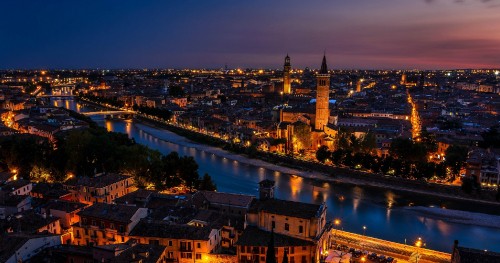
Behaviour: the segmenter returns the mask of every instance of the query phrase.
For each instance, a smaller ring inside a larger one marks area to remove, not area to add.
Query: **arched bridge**
[[[86,112],[82,113],[83,115],[90,116],[97,116],[101,115],[106,117],[110,117],[112,118],[120,116],[123,117],[131,116],[135,114],[135,112],[133,111],[100,111],[96,112]]]

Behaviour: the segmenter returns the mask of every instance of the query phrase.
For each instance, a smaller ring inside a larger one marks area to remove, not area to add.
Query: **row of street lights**
[[[422,237],[418,237],[414,244],[416,248],[415,255],[415,263],[418,263],[420,258],[421,258],[420,252],[420,248],[425,246],[425,242],[424,244]],[[339,228],[342,222],[341,219],[336,218],[338,219],[334,219],[333,223],[335,227],[334,235],[334,239],[335,245],[337,242],[336,235]],[[366,234],[367,227],[368,226],[364,225],[362,226],[363,232],[363,238],[365,238]],[[366,255],[363,255],[360,260],[363,262],[367,261],[366,260]],[[405,245],[406,243],[406,238],[405,240]],[[364,243],[362,247],[364,248]]]

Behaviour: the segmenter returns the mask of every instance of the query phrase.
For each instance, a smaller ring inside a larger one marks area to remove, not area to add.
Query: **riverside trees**
[[[99,127],[65,132],[59,136],[55,148],[44,139],[38,136],[23,134],[0,138],[0,161],[5,168],[16,169],[20,177],[37,181],[50,181],[55,182],[64,181],[68,174],[79,176],[92,176],[97,173],[106,172],[117,172],[133,176],[139,187],[153,187],[158,190],[182,185],[191,190],[198,189],[209,190],[216,189],[209,175],[201,179],[198,173],[198,165],[192,157],[186,156],[179,156],[175,151],[165,156],[157,151],[136,143],[124,134],[109,132]]]

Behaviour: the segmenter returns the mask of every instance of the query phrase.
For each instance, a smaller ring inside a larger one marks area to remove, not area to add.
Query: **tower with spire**
[[[290,58],[287,53],[287,55],[285,58],[284,68],[283,73],[283,93],[286,94],[291,94],[291,78],[290,74],[291,70]]]
[[[317,75],[317,89],[316,102],[315,130],[319,131],[324,130],[324,126],[328,124],[329,114],[330,116],[329,105],[329,97],[330,79],[330,75],[328,71],[326,60],[326,56],[324,55],[319,73]]]

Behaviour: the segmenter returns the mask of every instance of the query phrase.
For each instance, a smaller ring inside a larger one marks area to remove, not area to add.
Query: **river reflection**
[[[496,251],[500,251],[500,228],[485,227],[454,223],[432,217],[402,208],[411,203],[415,206],[432,206],[440,207],[445,204],[438,198],[432,198],[424,196],[403,194],[398,192],[376,188],[352,186],[318,182],[242,163],[192,148],[167,142],[145,131],[132,120],[104,120],[102,116],[93,118],[97,123],[110,131],[125,133],[137,142],[166,154],[174,150],[181,155],[188,155],[193,156],[199,165],[199,171],[202,176],[205,172],[211,175],[220,192],[227,192],[257,195],[258,182],[264,179],[271,179],[276,181],[276,198],[313,203],[327,202],[329,219],[338,218],[342,220],[342,229],[357,233],[363,233],[362,227],[366,226],[366,235],[402,243],[406,240],[409,244],[414,242],[418,237],[422,237],[429,248],[449,252],[455,239],[459,239],[461,245],[471,247]],[[464,209],[472,211],[484,211],[487,209],[478,205],[470,205],[463,202],[451,202],[447,201],[445,206],[449,209]],[[53,105],[63,105],[68,108],[81,111],[94,111],[89,107],[78,104],[71,100],[67,103],[53,100]],[[488,212],[494,214],[500,212],[493,210]],[[164,134],[159,129],[154,131]]]

